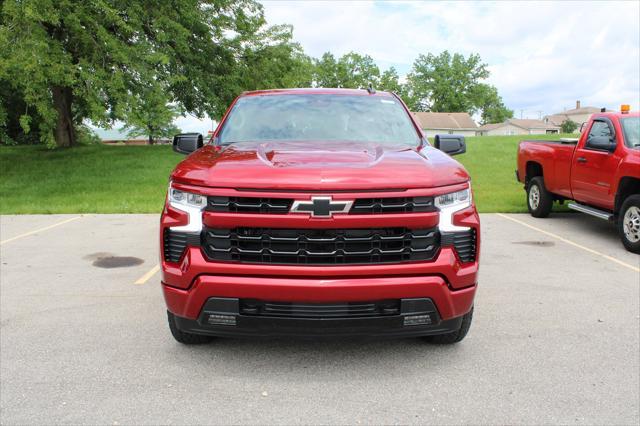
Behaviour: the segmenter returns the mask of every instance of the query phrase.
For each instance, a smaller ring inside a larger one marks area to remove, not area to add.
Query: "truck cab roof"
[[[288,89],[275,89],[248,91],[244,92],[239,96],[259,96],[291,94],[302,95],[306,94],[313,95],[319,94],[322,95],[337,95],[366,96],[389,97],[394,97],[393,93],[382,91],[375,91],[370,93],[367,89],[325,88],[290,88]]]
[[[629,117],[638,117],[640,116],[640,112],[632,112],[612,111],[608,111],[606,112],[602,112],[593,114],[591,118],[600,118],[604,117],[609,118],[614,117],[619,119]]]

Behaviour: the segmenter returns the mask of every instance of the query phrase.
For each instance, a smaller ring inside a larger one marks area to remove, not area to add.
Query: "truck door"
[[[579,202],[611,210],[613,209],[615,195],[611,191],[615,174],[620,158],[620,150],[619,143],[616,143],[616,149],[612,151],[597,148],[589,143],[595,137],[610,137],[617,142],[614,125],[609,118],[595,118],[592,122],[585,140],[577,146],[572,159],[571,170],[571,182],[573,198]]]

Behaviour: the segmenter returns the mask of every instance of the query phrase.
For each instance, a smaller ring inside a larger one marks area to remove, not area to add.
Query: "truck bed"
[[[518,180],[524,184],[527,174],[537,174],[534,170],[544,170],[545,184],[550,192],[566,197],[571,197],[569,180],[570,176],[571,159],[577,143],[573,141],[553,140],[524,140],[520,142],[518,150]],[[526,171],[530,169],[530,173]]]

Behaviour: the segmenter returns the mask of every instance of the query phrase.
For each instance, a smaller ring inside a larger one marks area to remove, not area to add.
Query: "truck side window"
[[[586,144],[587,148],[591,147],[590,142],[593,137],[613,137],[610,126],[604,121],[594,121],[589,132]]]

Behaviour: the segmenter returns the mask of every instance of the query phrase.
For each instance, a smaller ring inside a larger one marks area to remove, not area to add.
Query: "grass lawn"
[[[562,137],[577,137],[574,135],[523,135],[518,136],[486,136],[466,138],[467,146],[467,153],[454,157],[462,163],[470,174],[476,203],[479,211],[483,213],[496,212],[527,212],[526,200],[522,184],[516,181],[515,174],[517,167],[517,157],[518,141],[525,139],[543,139],[556,140]],[[556,205],[553,209],[567,210]]]
[[[184,157],[174,153],[169,146],[84,146],[71,149],[51,151],[41,147],[24,146],[12,147],[0,147],[0,214],[47,213],[157,213],[161,211],[171,170]],[[463,163],[471,175],[477,206],[481,212],[526,212],[525,199],[521,184],[515,181],[514,172],[516,165],[517,145],[523,136],[467,137],[467,153],[455,158]],[[541,135],[534,138],[558,139],[558,135]]]
[[[11,147],[0,147],[0,213],[159,213],[162,209],[171,170],[184,156],[173,153],[169,146],[110,146],[96,145],[49,151],[42,147],[23,146]]]

